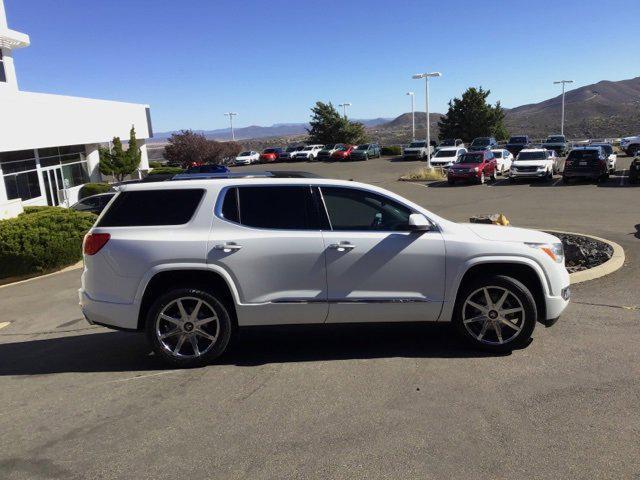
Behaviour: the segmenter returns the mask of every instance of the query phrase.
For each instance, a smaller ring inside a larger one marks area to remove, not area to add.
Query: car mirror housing
[[[410,214],[408,224],[409,230],[414,231],[426,231],[430,230],[431,225],[428,219],[423,215],[418,213]]]

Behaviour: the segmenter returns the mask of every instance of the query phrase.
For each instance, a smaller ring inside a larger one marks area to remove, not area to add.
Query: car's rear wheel
[[[452,186],[455,184],[455,180],[453,179],[448,179],[448,184]]]
[[[562,179],[563,183],[568,184],[569,184],[571,180],[570,177],[563,176]]]
[[[156,300],[148,311],[145,328],[148,342],[155,353],[165,362],[177,367],[190,367],[203,365],[221,355],[228,346],[233,327],[229,311],[225,304],[213,295],[198,288],[178,288],[170,291],[162,295]]]
[[[476,347],[486,350],[497,352],[507,352],[524,345],[529,341],[537,320],[537,310],[534,298],[530,291],[524,284],[513,278],[501,275],[495,275],[478,278],[464,285],[459,293],[454,312],[453,322],[461,336]]]

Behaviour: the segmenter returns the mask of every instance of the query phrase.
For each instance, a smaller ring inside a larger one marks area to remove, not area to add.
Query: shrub
[[[109,184],[105,183],[88,183],[83,185],[79,191],[78,196],[79,200],[97,194],[108,192],[112,190],[112,188]]]
[[[413,171],[400,177],[399,180],[404,181],[433,181],[444,180],[447,178],[444,170],[440,167],[433,167],[430,169],[425,167]]]
[[[93,224],[96,218],[94,214],[82,212],[56,207],[28,207],[24,213],[15,218],[0,221],[0,278],[29,275],[40,274],[70,265],[81,259],[83,237]]]
[[[381,149],[381,155],[397,156],[402,155],[402,147],[400,146],[383,146]]]
[[[179,167],[161,167],[159,168],[155,168],[147,174],[150,174],[148,175],[163,174],[176,174],[183,173],[183,169]]]
[[[163,166],[163,164],[161,162],[157,161],[150,161],[149,163],[149,167],[153,169],[160,168],[164,167]]]

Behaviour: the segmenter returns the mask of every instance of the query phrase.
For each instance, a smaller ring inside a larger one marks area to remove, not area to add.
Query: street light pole
[[[562,84],[562,97],[561,118],[561,135],[564,135],[564,131],[565,111],[565,84],[569,83],[573,83],[573,80],[562,80],[558,81],[554,81],[554,84]]]
[[[415,93],[413,92],[408,92],[405,94],[411,97],[411,103],[412,123],[412,141],[415,140]]]
[[[352,105],[351,103],[346,102],[338,105],[343,108],[343,114],[345,119],[347,119],[347,117],[346,108]]]
[[[429,108],[429,77],[440,77],[442,73],[438,72],[432,72],[428,73],[416,74],[411,77],[414,79],[425,79],[425,105],[426,113],[427,135],[426,139],[427,145],[427,168],[431,168],[431,156],[430,133]]]
[[[235,137],[233,125],[233,116],[239,115],[235,112],[226,112],[228,113],[224,113],[224,115],[229,117],[230,123],[231,133],[232,137],[232,141],[235,141]]]

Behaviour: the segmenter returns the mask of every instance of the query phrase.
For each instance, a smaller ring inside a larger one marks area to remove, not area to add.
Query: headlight
[[[546,170],[546,167],[544,166],[539,166],[537,167],[538,171],[542,171]]]
[[[524,243],[529,247],[538,249],[542,251],[546,254],[555,262],[560,264],[564,263],[564,251],[562,243],[547,244],[543,243]]]
[[[479,168],[477,167],[472,168],[474,169],[470,169],[470,171],[477,172],[479,171]]]

